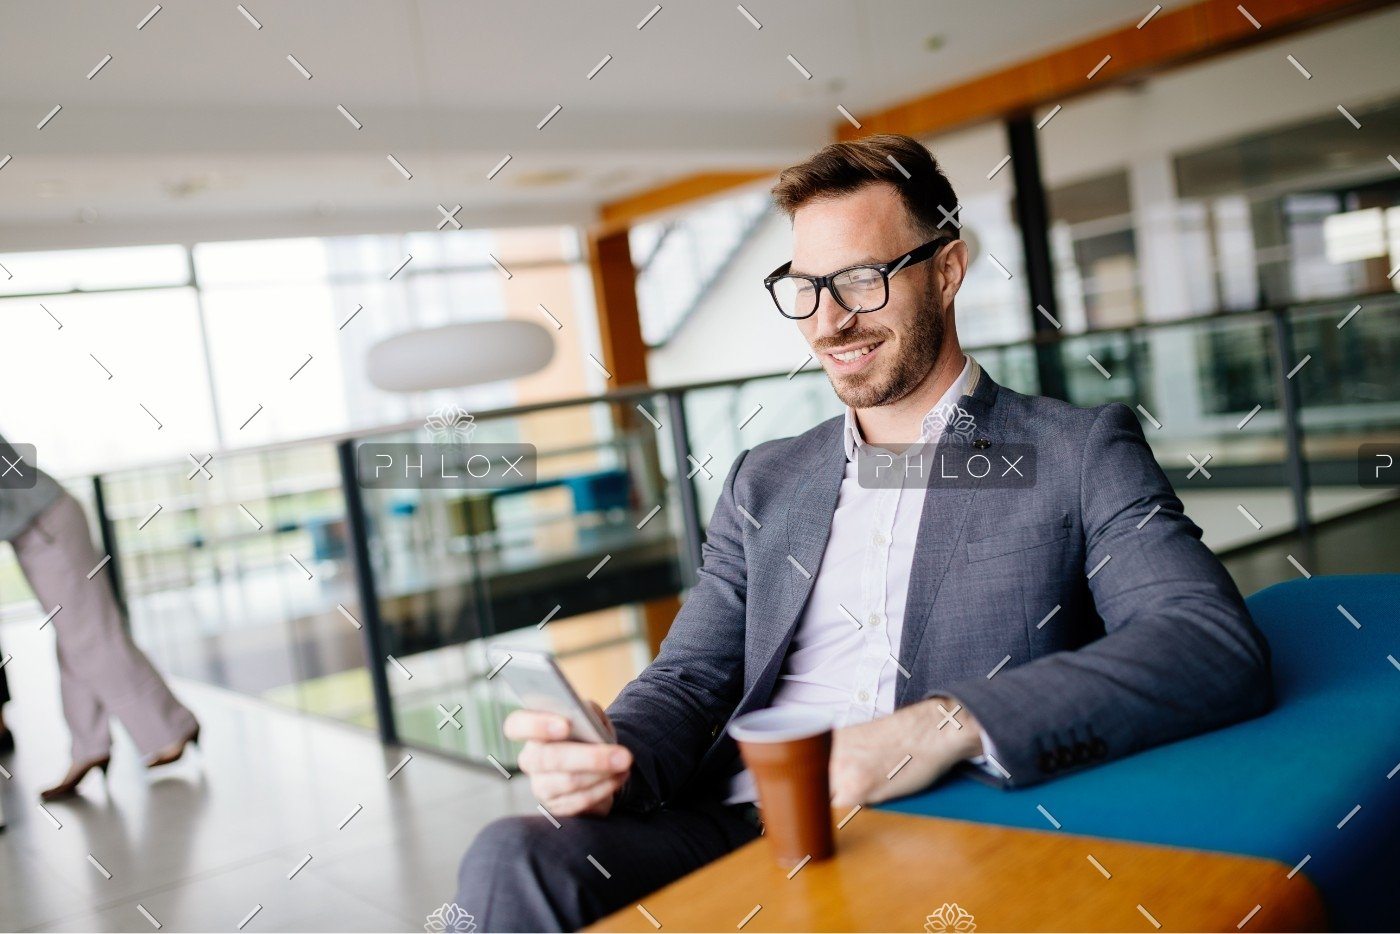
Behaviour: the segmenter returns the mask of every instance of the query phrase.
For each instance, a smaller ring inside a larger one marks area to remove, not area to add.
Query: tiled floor
[[[457,862],[475,831],[497,815],[534,808],[525,783],[419,752],[391,779],[387,777],[406,753],[382,748],[371,734],[186,681],[174,685],[202,722],[201,746],[157,773],[148,773],[119,729],[108,784],[94,772],[84,781],[81,798],[38,808],[38,789],[60,776],[66,765],[67,736],[59,713],[51,633],[11,624],[3,635],[14,701],[4,710],[20,748],[0,761],[12,778],[0,777],[0,800],[8,827],[0,834],[0,930],[155,931],[142,908],[167,930],[232,931],[259,905],[244,931],[421,931],[427,915],[453,896]]]

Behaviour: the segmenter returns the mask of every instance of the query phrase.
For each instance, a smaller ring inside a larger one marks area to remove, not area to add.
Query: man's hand
[[[949,698],[937,697],[904,707],[887,717],[835,730],[830,766],[830,786],[834,807],[841,808],[882,801],[920,791],[961,760],[982,753],[980,726],[967,710],[958,710],[953,720],[945,719],[959,706]]]
[[[504,721],[503,730],[506,737],[525,744],[518,758],[520,769],[530,776],[531,789],[541,804],[555,816],[604,815],[610,811],[617,791],[626,780],[633,761],[630,751],[622,745],[569,741],[570,725],[563,716],[539,711],[515,710]],[[590,701],[604,722],[611,723],[602,708]]]

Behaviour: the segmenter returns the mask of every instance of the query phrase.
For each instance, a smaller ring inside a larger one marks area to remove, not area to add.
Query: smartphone
[[[571,723],[570,739],[583,742],[613,743],[617,740],[610,724],[596,714],[592,706],[582,700],[559,667],[554,657],[548,652],[499,646],[488,649],[488,658],[495,673],[492,679],[502,681],[524,709],[559,714]]]

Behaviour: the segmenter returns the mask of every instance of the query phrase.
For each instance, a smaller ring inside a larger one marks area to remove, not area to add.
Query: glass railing
[[[812,361],[799,371],[674,387],[627,389],[596,396],[475,413],[472,442],[524,442],[536,448],[533,478],[488,489],[372,489],[356,483],[354,458],[361,444],[431,440],[422,422],[237,451],[71,480],[109,553],[136,639],[164,670],[375,730],[385,739],[509,767],[515,757],[497,727],[510,702],[488,669],[487,649],[496,645],[548,648],[584,692],[604,704],[648,662],[695,577],[705,522],[737,454],[765,440],[792,435],[842,411],[821,370]],[[1356,482],[1356,449],[1362,442],[1400,440],[1400,296],[1386,295],[1339,303],[1216,316],[1042,339],[1054,352],[1025,343],[970,348],[994,379],[1013,390],[1035,392],[1046,359],[1057,363],[1074,404],[1126,403],[1137,412],[1147,439],[1209,545],[1221,553],[1394,497],[1394,491],[1363,489]],[[7,604],[24,595],[12,560],[0,557],[0,583]]]

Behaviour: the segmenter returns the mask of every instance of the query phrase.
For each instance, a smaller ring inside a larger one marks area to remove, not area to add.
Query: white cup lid
[[[831,717],[823,711],[798,707],[771,707],[742,715],[731,722],[728,727],[729,734],[736,740],[746,742],[786,742],[805,738],[825,732],[833,727]]]

